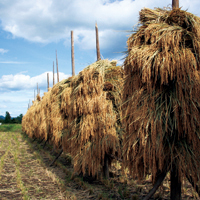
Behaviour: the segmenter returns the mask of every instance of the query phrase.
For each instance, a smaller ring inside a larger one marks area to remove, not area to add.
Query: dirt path
[[[0,200],[34,200],[38,199],[49,200],[63,200],[67,199],[72,200],[94,200],[102,199],[106,200],[111,199],[119,200],[124,199],[133,199],[138,200],[145,196],[152,186],[149,180],[140,185],[137,181],[120,174],[120,168],[119,164],[116,164],[112,171],[116,175],[109,180],[103,180],[99,181],[93,180],[89,177],[74,176],[73,180],[72,177],[73,169],[71,163],[70,157],[63,154],[62,155],[53,167],[49,167],[49,165],[55,156],[55,152],[52,151],[52,146],[48,145],[43,149],[41,144],[36,141],[34,142],[25,135],[20,133],[4,132],[0,132]],[[166,180],[161,189],[155,194],[153,199],[169,199],[169,181]],[[195,193],[190,186],[183,189],[184,190],[183,199],[198,199]]]
[[[21,135],[16,133],[7,132],[5,133],[0,133],[0,169],[0,199],[4,200],[10,199],[14,200],[28,199],[65,199],[66,195],[65,192],[62,192],[62,187],[58,183],[56,175],[46,168],[47,167],[42,166],[37,154],[32,151],[27,142],[23,140]]]

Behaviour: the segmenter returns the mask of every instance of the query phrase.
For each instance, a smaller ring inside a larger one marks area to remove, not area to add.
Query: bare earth
[[[49,167],[49,165],[54,158],[56,154],[53,150],[52,146],[48,145],[43,150],[42,146],[43,143],[39,144],[38,141],[32,142],[32,139],[27,138],[26,135],[20,133],[4,132],[0,132],[0,200],[26,200],[30,199],[33,200],[37,199],[54,200],[58,199],[59,200],[70,199],[74,200],[89,199],[105,199],[103,200],[112,199],[133,199],[138,200],[143,198],[148,192],[152,186],[151,182],[148,179],[141,183],[121,173],[121,169],[120,163],[115,163],[112,167],[112,177],[108,180],[96,180],[90,177],[72,176],[73,169],[70,157],[64,154],[60,157],[53,167]],[[162,186],[152,199],[169,199],[169,178],[167,178]],[[183,192],[182,199],[198,199],[197,195],[189,184],[186,182],[183,188]]]

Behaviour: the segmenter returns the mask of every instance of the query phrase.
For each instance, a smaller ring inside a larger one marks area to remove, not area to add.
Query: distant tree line
[[[11,124],[21,124],[22,120],[23,114],[21,114],[15,118],[12,118],[9,112],[7,111],[6,111],[4,120],[3,118],[0,119],[0,123]]]

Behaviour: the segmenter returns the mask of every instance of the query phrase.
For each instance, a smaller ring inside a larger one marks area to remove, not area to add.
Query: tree
[[[200,32],[200,18],[190,13],[178,9],[170,10],[158,9],[152,10],[147,8],[140,11],[140,21],[141,25],[137,31],[131,35],[127,42],[128,46],[128,54],[124,63],[125,74],[126,76],[124,87],[123,108],[124,121],[126,128],[126,132],[124,136],[124,144],[123,151],[124,167],[128,167],[132,176],[142,179],[148,174],[152,174],[155,192],[163,180],[166,174],[170,171],[171,177],[171,191],[170,198],[178,200],[181,199],[181,184],[184,176],[196,189],[199,182],[200,170],[200,136],[200,78],[199,74],[200,64],[200,42],[199,38]],[[150,199],[149,194],[145,200]]]
[[[7,111],[6,110],[5,118],[4,122],[7,123],[11,123],[11,117],[9,112]]]
[[[21,123],[22,122],[23,114],[21,114],[17,117],[18,123]]]

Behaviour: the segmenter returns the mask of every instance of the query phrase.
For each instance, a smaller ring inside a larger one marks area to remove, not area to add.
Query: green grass
[[[21,132],[21,124],[3,124],[1,125],[0,126],[0,132]]]

